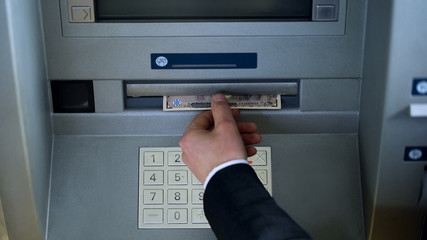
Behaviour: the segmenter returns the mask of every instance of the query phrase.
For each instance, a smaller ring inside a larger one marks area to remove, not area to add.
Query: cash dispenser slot
[[[212,95],[217,93],[221,93],[229,95],[261,95],[280,94],[281,96],[282,108],[294,108],[299,106],[299,80],[291,80],[293,81],[273,82],[253,82],[249,83],[245,82],[225,83],[218,82],[214,83],[146,83],[124,82],[126,95],[125,104],[125,108],[129,109],[150,108],[162,108],[163,100],[163,96],[179,96],[202,95]]]

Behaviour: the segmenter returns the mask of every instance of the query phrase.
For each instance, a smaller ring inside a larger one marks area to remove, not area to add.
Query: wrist
[[[204,188],[205,190],[211,178],[219,171],[229,166],[230,166],[238,164],[247,164],[249,165],[248,161],[244,159],[238,159],[234,160],[228,161],[217,166],[209,173],[204,182]]]

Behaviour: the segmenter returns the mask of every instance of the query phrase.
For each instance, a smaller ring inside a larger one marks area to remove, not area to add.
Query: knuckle
[[[236,128],[236,126],[234,122],[225,120],[218,123],[217,127],[219,129],[217,130],[228,131],[232,129]]]
[[[180,139],[179,144],[179,146],[183,149],[185,149],[188,143],[187,137],[185,135]]]

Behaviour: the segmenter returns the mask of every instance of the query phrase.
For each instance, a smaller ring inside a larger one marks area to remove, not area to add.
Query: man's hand
[[[238,117],[240,111],[230,109],[225,97],[221,94],[213,95],[211,104],[213,110],[203,112],[194,118],[189,125],[179,143],[183,152],[182,156],[184,162],[198,179],[200,182],[204,183],[209,173],[217,166],[228,161],[238,159],[247,159],[247,157],[256,154],[256,148],[249,146],[261,142],[261,137],[257,132],[257,127],[255,123],[241,122],[236,122],[233,117]]]

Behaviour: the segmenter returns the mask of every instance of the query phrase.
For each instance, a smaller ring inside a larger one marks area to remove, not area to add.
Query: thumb
[[[211,106],[213,116],[215,125],[216,126],[222,122],[226,122],[228,121],[235,122],[233,116],[231,109],[224,95],[222,94],[217,94],[212,97]]]

